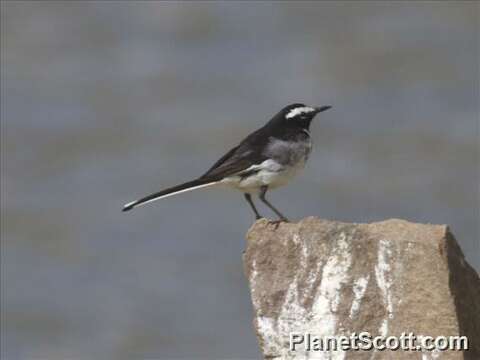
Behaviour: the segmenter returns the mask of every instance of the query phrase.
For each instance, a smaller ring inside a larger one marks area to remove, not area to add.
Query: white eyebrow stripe
[[[288,114],[284,117],[288,119],[296,116],[302,113],[307,113],[315,111],[315,109],[311,107],[307,107],[298,107],[291,110],[288,113]]]

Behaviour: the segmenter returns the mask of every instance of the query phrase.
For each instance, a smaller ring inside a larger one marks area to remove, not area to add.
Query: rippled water
[[[299,101],[314,105],[334,105],[311,126],[315,148],[305,172],[289,187],[272,192],[271,201],[294,220],[311,215],[344,221],[365,222],[395,217],[421,222],[450,224],[470,263],[480,269],[479,241],[478,54],[478,4],[474,2],[387,3],[359,2],[278,3],[258,2],[9,2],[2,2],[2,332],[2,358],[209,358],[258,358],[248,291],[241,261],[245,233],[253,219],[240,193],[209,190],[186,194],[126,213],[119,212],[123,203],[201,174],[224,152],[286,104]]]

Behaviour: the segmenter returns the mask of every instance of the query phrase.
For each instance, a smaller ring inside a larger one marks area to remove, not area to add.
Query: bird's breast
[[[265,149],[265,155],[283,166],[290,167],[303,166],[307,160],[311,150],[312,146],[310,137],[303,135],[296,138],[284,140],[285,139],[270,138],[269,142]]]

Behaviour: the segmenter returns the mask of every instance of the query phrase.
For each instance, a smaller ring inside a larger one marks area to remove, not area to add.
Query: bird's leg
[[[289,222],[289,220],[278,210],[269,202],[266,200],[265,196],[268,189],[268,186],[262,186],[260,190],[259,196],[260,200],[264,203],[273,211],[278,215],[281,221]]]
[[[254,204],[250,194],[246,193],[245,192],[244,196],[247,201],[251,207],[255,214],[256,220],[261,219],[261,217],[256,208]]]

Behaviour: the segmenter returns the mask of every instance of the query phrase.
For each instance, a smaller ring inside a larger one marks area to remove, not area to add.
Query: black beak
[[[319,113],[327,110],[331,108],[333,106],[320,106],[322,107],[316,107],[315,109],[317,114],[318,113]]]

